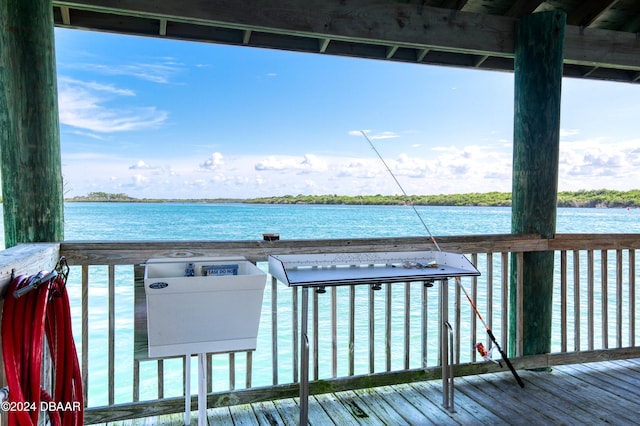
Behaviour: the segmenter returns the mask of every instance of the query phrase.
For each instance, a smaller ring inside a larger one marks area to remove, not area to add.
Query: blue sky
[[[459,69],[126,36],[83,31],[55,29],[63,177],[66,197],[97,191],[122,193],[141,198],[244,198],[276,195],[319,194],[364,195],[402,193],[359,131],[365,130],[408,194],[436,194],[511,190],[513,115],[513,74]],[[640,187],[640,85],[570,79],[564,79],[561,127],[560,190],[597,189],[602,188],[626,190]]]

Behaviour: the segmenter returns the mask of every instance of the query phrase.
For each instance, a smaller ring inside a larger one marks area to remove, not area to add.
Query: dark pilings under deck
[[[53,12],[51,0],[1,0],[0,5],[0,130],[2,185],[5,243],[6,248],[25,242],[54,242],[63,240],[63,203],[55,60]]]
[[[512,233],[539,234],[545,238],[553,238],[556,230],[557,195],[558,181],[560,113],[564,38],[567,15],[561,11],[551,11],[529,15],[519,20],[516,25],[515,56],[515,93],[512,203]],[[522,355],[549,353],[551,346],[551,334],[554,256],[553,252],[524,253],[523,284],[523,308]],[[515,354],[517,345],[516,332],[517,299],[516,260],[514,255],[511,261],[511,277],[509,347],[511,355]]]

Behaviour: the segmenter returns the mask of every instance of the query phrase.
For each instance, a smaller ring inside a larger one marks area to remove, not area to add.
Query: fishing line
[[[487,325],[466,290],[462,284],[460,277],[456,277],[456,283],[461,288],[472,307],[475,313],[482,323],[486,330],[489,337],[496,347],[518,383],[524,389],[524,384],[522,380],[511,363],[507,356],[498,343],[491,329]],[[422,217],[410,200],[407,194],[398,180],[384,159],[364,131],[360,131],[371,147],[377,155],[404,195],[405,199],[410,205],[437,249],[441,251],[439,246]]]
[[[410,200],[409,197],[388,165],[364,131],[361,131],[362,135],[363,135],[386,168],[389,173],[393,178],[395,182],[402,192],[405,198],[405,200],[410,205],[422,224],[431,240],[439,252],[441,250],[435,239],[422,217],[417,210],[413,204]]]

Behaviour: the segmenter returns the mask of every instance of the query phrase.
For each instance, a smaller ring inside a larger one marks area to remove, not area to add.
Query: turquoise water
[[[426,232],[412,209],[405,206],[320,206],[296,205],[84,203],[70,203],[65,206],[65,240],[260,240],[263,233],[279,233],[282,239],[308,239],[425,236]],[[107,372],[106,358],[107,336],[107,310],[106,267],[91,267],[90,271],[89,318],[90,387],[89,404],[94,406],[106,404]],[[416,207],[434,236],[510,233],[511,209],[484,207]],[[133,292],[131,267],[116,267],[116,367],[116,402],[131,401],[132,366]],[[558,209],[557,233],[640,233],[640,209]],[[271,292],[267,285],[257,349],[254,355],[253,386],[271,384]],[[289,292],[283,287],[279,293],[280,342],[279,383],[289,383],[292,377],[291,350],[285,337],[292,333],[287,315],[291,313]],[[73,268],[69,283],[76,339],[80,336],[80,269]],[[155,398],[156,367],[154,362],[141,363],[141,399]],[[167,361],[165,396],[181,395],[181,361]],[[214,363],[214,389],[223,390],[227,383],[228,360],[221,359]],[[368,347],[363,344],[356,348],[356,375],[368,372]],[[420,317],[420,291],[412,288],[412,330],[418,332]],[[367,292],[359,289],[357,306],[362,306],[362,317],[366,318]],[[347,288],[338,292],[339,312],[346,311]],[[468,329],[471,316],[467,306],[463,306],[461,329]],[[365,320],[356,325],[358,335],[367,335],[367,324]],[[420,346],[412,345],[412,362],[419,363]],[[399,296],[393,299],[398,311],[402,310],[402,289],[398,287]],[[329,362],[321,364],[320,377],[329,377]],[[429,301],[433,313],[437,302],[437,292],[431,292]],[[394,321],[394,335],[401,335],[403,324]],[[376,306],[382,308],[384,296],[379,292]],[[346,375],[346,365],[341,362],[338,375]],[[243,387],[244,378],[240,376],[236,379],[237,387]],[[321,342],[321,350],[328,351],[328,342]],[[239,355],[236,363],[242,367],[244,356]],[[479,309],[487,305],[480,294]],[[433,337],[428,344],[433,348],[438,346]],[[339,359],[346,359],[346,352],[339,352]],[[384,370],[384,365],[376,365],[376,371]],[[328,303],[329,297],[324,297],[319,303]],[[499,282],[497,263],[495,282]],[[494,325],[495,334],[500,333],[499,327]],[[393,368],[401,368],[394,359]],[[494,313],[497,324],[500,314]],[[393,350],[403,351],[400,345]],[[403,343],[394,338],[398,346]],[[196,377],[192,381],[195,390]]]
[[[275,232],[280,234],[282,239],[311,239],[425,236],[426,232],[412,208],[403,206],[277,205],[229,204],[186,204],[176,203],[154,204],[116,203],[66,203],[65,208],[65,240],[250,240],[261,239],[263,233]],[[511,209],[502,207],[418,207],[417,210],[434,236],[510,233]],[[640,209],[586,209],[558,208],[557,233],[640,233]],[[4,247],[4,233],[0,233],[0,242]]]
[[[381,237],[424,236],[426,232],[412,208],[403,206],[341,206],[218,204],[142,204],[120,203],[68,203],[65,207],[65,240],[232,240],[261,239],[262,234],[268,232],[280,233],[282,239],[366,238]],[[511,209],[499,207],[415,207],[434,236],[510,233]],[[573,209],[558,209],[557,233],[640,233],[640,209]]]

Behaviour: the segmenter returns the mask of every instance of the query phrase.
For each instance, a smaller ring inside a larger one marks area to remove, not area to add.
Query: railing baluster
[[[386,371],[391,371],[391,332],[392,320],[391,316],[392,312],[391,306],[392,292],[391,284],[385,284],[385,350],[385,363]]]
[[[337,333],[337,288],[332,286],[331,291],[331,347],[332,369],[332,377],[337,377],[337,366],[338,362],[337,355],[338,344]]]
[[[486,254],[486,262],[487,266],[486,275],[487,295],[486,306],[487,316],[486,321],[489,328],[493,330],[493,299],[494,289],[493,260],[493,253],[490,252]],[[489,350],[493,346],[493,342],[489,339],[487,347]],[[473,351],[474,356],[473,360],[476,361],[476,351]]]
[[[253,352],[251,351],[247,351],[246,354],[246,364],[245,383],[245,387],[248,389],[252,387],[252,377],[253,367],[252,369],[253,361]]]
[[[588,304],[588,350],[593,350],[595,345],[595,269],[594,250],[587,250],[587,266]]]
[[[355,357],[355,292],[355,286],[349,286],[349,322],[348,353],[348,376],[352,376],[356,373],[354,371]]]
[[[84,397],[85,405],[88,405],[89,370],[89,316],[88,312],[89,294],[89,265],[83,265],[81,269],[81,281],[82,305],[81,309],[82,349],[82,358],[81,365]]]
[[[375,324],[374,320],[375,316],[375,294],[373,288],[369,287],[368,293],[369,297],[369,317],[368,322],[369,336],[369,373],[375,373]]]
[[[133,383],[132,402],[139,402],[140,392],[140,361],[134,358],[133,365]]]
[[[427,342],[428,330],[427,326],[428,316],[427,304],[429,299],[427,297],[427,288],[423,286],[422,289],[422,368],[427,368],[427,353],[428,349]],[[438,342],[442,342],[442,324],[443,320],[442,313],[438,308]],[[444,296],[442,290],[442,286],[438,281],[438,306],[442,306],[442,299]],[[442,365],[442,348],[438,344],[438,355],[436,365]]]
[[[108,397],[109,405],[114,405],[115,380],[115,310],[115,265],[108,265],[108,347]]]
[[[312,321],[313,337],[313,379],[318,381],[319,375],[319,311],[319,300],[317,291],[312,291],[313,317]]]
[[[501,262],[501,280],[502,278],[501,287],[502,292],[501,309],[501,323],[502,321],[501,329],[502,339],[501,344],[502,348],[507,348],[509,318],[508,316],[509,294],[509,252],[503,252]]]
[[[617,249],[616,252],[616,347],[621,349],[622,345],[622,322],[623,300],[623,253],[621,249]]]
[[[601,250],[601,304],[602,326],[602,345],[604,349],[608,348],[608,254],[607,250]]]
[[[523,338],[524,320],[523,322],[524,300],[524,284],[523,282],[524,252],[517,252],[516,279],[516,310],[517,314],[516,319],[516,356],[523,356],[523,347],[524,343]]]
[[[236,387],[236,359],[235,352],[228,353],[229,363],[229,389],[233,391]],[[213,381],[212,372],[208,376],[210,379],[213,386]]]
[[[573,250],[573,274],[574,296],[574,350],[579,352],[581,345],[581,323],[580,300],[580,254],[578,250]]]
[[[409,369],[410,363],[410,350],[411,340],[410,336],[411,326],[411,283],[407,282],[404,285],[404,369]]]
[[[628,306],[629,314],[629,347],[636,347],[635,333],[636,331],[636,291],[635,287],[636,283],[636,258],[634,249],[629,249],[628,257],[629,261],[629,308]]]
[[[278,282],[275,277],[271,276],[271,333],[272,337],[271,341],[272,351],[272,384],[275,385],[279,384],[278,377],[278,310],[277,293]]]
[[[163,359],[159,359],[157,362],[157,372],[158,378],[157,389],[158,397],[159,399],[164,398],[164,363]]]
[[[561,352],[567,352],[567,329],[568,331],[567,311],[567,253],[565,249],[560,252],[560,270],[561,268],[560,276],[561,280],[560,285],[561,307],[560,312],[560,321],[561,343]]]
[[[455,362],[458,363],[460,362],[461,343],[460,339],[461,331],[461,309],[455,309],[454,318],[455,316],[455,347],[452,347],[455,357]],[[461,306],[461,295],[460,284],[459,286],[454,278],[451,282],[454,286],[455,304],[457,307]],[[471,323],[474,323],[475,318],[471,317]],[[475,293],[471,296],[475,299]],[[448,360],[444,360],[444,362],[448,362]]]
[[[475,361],[476,352],[474,346],[476,342],[477,338],[477,334],[478,322],[474,311],[470,311],[471,327],[470,348],[471,358]],[[473,276],[472,279],[472,291],[475,305],[478,306],[477,302],[478,296],[478,277]],[[478,253],[472,253],[471,257],[471,261],[474,265],[478,265]],[[460,361],[459,354],[457,357],[458,364]]]

